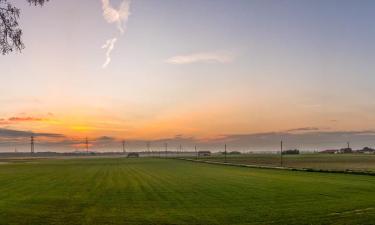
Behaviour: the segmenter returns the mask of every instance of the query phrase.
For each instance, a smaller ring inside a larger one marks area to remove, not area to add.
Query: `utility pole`
[[[165,149],[166,157],[168,157],[168,143],[165,143]]]
[[[126,153],[125,144],[125,140],[123,140],[122,143],[123,153],[125,154]]]
[[[86,153],[90,152],[89,151],[89,146],[88,139],[86,136],[85,143],[86,149]]]
[[[181,155],[182,153],[182,145],[180,143],[179,148],[179,154],[177,155]]]
[[[225,153],[224,151],[225,157],[225,163],[227,163],[227,145],[225,143]]]
[[[196,156],[196,160],[198,160],[198,156],[197,147],[195,144],[195,150]]]
[[[281,139],[280,146],[280,166],[283,167],[283,142]]]
[[[347,142],[347,147],[349,150],[350,146],[350,142]]]
[[[150,154],[150,142],[148,141],[146,145],[147,145],[147,153]]]
[[[34,154],[34,136],[31,136],[31,142],[30,140],[31,148],[31,154]]]

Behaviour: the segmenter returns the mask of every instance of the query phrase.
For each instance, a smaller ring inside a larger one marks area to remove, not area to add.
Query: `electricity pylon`
[[[123,140],[122,143],[122,147],[123,149],[122,148],[124,155],[126,153],[125,144],[125,140]]]
[[[283,167],[283,142],[281,139],[280,146],[280,166]]]
[[[31,136],[31,143],[30,141],[31,147],[31,154],[35,153],[34,152],[34,136]]]
[[[89,150],[89,146],[88,139],[87,136],[85,140],[86,151],[88,154]]]

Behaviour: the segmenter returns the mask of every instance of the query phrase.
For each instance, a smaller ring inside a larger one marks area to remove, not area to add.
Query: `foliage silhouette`
[[[0,0],[0,52],[4,55],[14,51],[22,52],[21,51],[25,47],[22,41],[22,31],[19,27],[19,22],[18,22],[20,15],[20,10],[14,6],[6,0]],[[31,5],[37,6],[38,5],[42,6],[45,2],[50,0],[26,0]]]

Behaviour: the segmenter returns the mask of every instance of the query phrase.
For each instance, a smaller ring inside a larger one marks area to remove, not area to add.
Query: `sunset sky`
[[[281,138],[285,138],[288,147],[307,149],[323,149],[344,146],[346,141],[351,141],[354,147],[375,146],[375,43],[375,1],[323,0],[188,0],[79,0],[52,0],[42,7],[29,6],[25,0],[12,0],[13,4],[21,9],[20,23],[26,48],[22,52],[0,56],[0,151],[27,150],[29,134],[35,134],[43,150],[71,151],[78,148],[83,138],[87,136],[94,142],[93,147],[103,151],[119,149],[119,141],[125,139],[140,144],[146,141],[181,143],[190,146],[197,143],[208,148],[228,142],[244,150],[276,149]]]

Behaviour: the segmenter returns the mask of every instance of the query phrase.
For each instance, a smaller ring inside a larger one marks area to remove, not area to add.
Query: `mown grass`
[[[302,154],[298,155],[283,155],[283,167],[300,168],[306,168],[326,170],[343,171],[347,170],[360,171],[375,171],[375,155],[365,154]],[[227,155],[227,163],[242,164],[256,165],[269,166],[280,166],[280,155],[274,154],[243,154],[239,155]],[[225,162],[225,157],[222,155],[214,155],[209,157],[200,157],[199,159],[208,161]],[[195,156],[190,158],[195,159]]]
[[[195,163],[170,159],[133,159],[113,158],[111,159],[88,159],[46,160],[0,165],[0,224],[207,224],[375,224],[375,178],[370,176],[316,173],[242,168]]]

